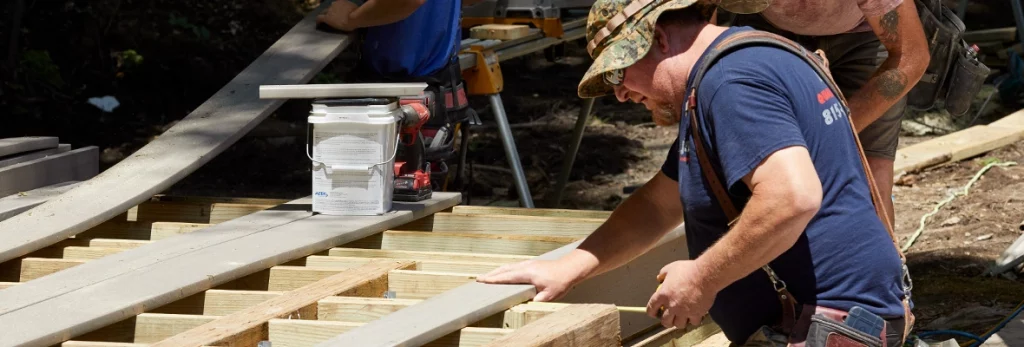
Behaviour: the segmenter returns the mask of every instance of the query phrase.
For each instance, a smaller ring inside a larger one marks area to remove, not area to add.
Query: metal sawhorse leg
[[[551,191],[551,195],[547,198],[547,203],[550,207],[555,208],[559,205],[566,185],[570,175],[584,132],[586,126],[590,119],[590,114],[594,104],[595,98],[582,99],[581,109],[576,121],[572,137],[569,144],[569,149],[565,154],[560,172],[555,185]]]
[[[495,120],[498,126],[504,149],[514,180],[521,206],[528,208],[534,208],[534,204],[506,114],[500,95],[503,88],[503,80],[497,57],[493,51],[479,46],[471,46],[462,53],[470,53],[476,56],[476,63],[473,67],[463,71],[463,76],[467,83],[467,92],[471,95],[484,95],[488,97]]]

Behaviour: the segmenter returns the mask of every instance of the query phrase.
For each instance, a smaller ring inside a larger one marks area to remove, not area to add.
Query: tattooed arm
[[[914,86],[924,73],[930,61],[927,43],[914,1],[905,0],[896,7],[880,16],[868,16],[866,19],[888,52],[888,57],[880,66],[863,87],[848,97],[854,124],[858,132],[879,118]]]

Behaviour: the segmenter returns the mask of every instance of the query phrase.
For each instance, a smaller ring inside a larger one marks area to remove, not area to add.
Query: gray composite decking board
[[[372,347],[395,346],[420,346],[532,298],[537,293],[533,285],[495,285],[472,282],[440,294],[361,326],[322,343],[316,346],[351,346]],[[662,267],[672,261],[688,259],[683,229],[681,225],[661,239],[656,247],[622,267],[605,273],[581,283],[557,302],[588,303],[611,303],[630,306],[646,306],[648,300],[657,288],[656,276]],[[642,314],[623,314],[621,320],[622,336],[628,336],[658,322]],[[576,248],[583,241],[578,241],[536,257],[536,259],[556,259]]]
[[[13,194],[68,181],[85,181],[97,175],[99,168],[99,152],[97,147],[90,146],[6,167],[0,168],[0,198]],[[48,221],[51,217],[41,217]],[[2,245],[7,246],[4,241],[0,241]],[[22,228],[22,232],[27,231]]]
[[[149,245],[141,248],[146,249],[146,253],[128,252],[121,252],[12,287],[5,290],[0,295],[0,317],[12,312],[109,279],[123,274],[215,245],[235,240],[246,236],[310,217],[307,199],[298,199],[275,207],[192,232],[160,240],[158,246]]]
[[[258,271],[374,234],[412,221],[454,206],[461,200],[461,194],[436,192],[432,199],[415,203],[395,202],[395,210],[382,216],[342,216],[314,215],[224,242],[210,245],[201,243],[202,239],[192,239],[197,250],[143,266],[17,310],[0,315],[0,325],[7,331],[0,335],[0,345],[52,345],[150,310]],[[147,259],[163,248],[164,240],[83,264],[40,279],[63,277],[88,276],[105,267],[118,266],[124,262]],[[3,291],[2,297],[10,290],[32,284],[32,281]],[[50,286],[60,286],[60,281],[49,281]],[[212,235],[209,228],[196,232]],[[308,210],[309,205],[302,205],[304,210]]]
[[[7,219],[41,204],[77,186],[81,182],[77,181],[69,181],[28,191],[24,195],[18,194],[6,197],[0,198],[0,221]]]
[[[0,159],[0,168],[37,159],[45,157],[50,155],[62,153],[69,151],[71,148],[71,144],[59,144],[57,147],[37,150],[16,155],[6,159]]]
[[[49,148],[56,148],[59,143],[58,137],[19,137],[15,138],[6,138],[0,139],[0,157],[8,156],[26,152]]]
[[[262,100],[258,98],[258,86],[264,84],[295,84],[306,83],[351,42],[351,34],[329,33],[315,29],[315,17],[321,10],[311,12],[244,70],[200,106],[155,140],[98,176],[62,195],[61,199],[49,201],[33,209],[38,213],[18,215],[0,223],[0,262],[13,259],[50,245],[104,222],[168,188],[220,154],[283,104],[286,100]],[[330,4],[328,0],[321,5],[321,9]]]

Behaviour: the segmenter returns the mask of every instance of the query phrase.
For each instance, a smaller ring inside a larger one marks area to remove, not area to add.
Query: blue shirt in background
[[[747,46],[724,56],[708,70],[697,92],[697,108],[705,149],[738,208],[742,208],[750,193],[742,179],[773,152],[791,146],[807,147],[822,184],[823,196],[821,207],[795,245],[770,264],[800,304],[811,304],[847,310],[856,305],[887,318],[902,317],[901,262],[888,233],[874,211],[869,189],[846,113],[837,98],[804,60],[780,48],[764,46]],[[684,114],[678,132],[686,144],[680,152],[678,138],[661,170],[668,176],[677,180],[685,215],[685,229],[690,257],[695,259],[727,232],[726,218],[702,174],[690,134],[688,117]],[[761,326],[776,324],[781,316],[781,305],[767,275],[760,269],[726,288],[717,295],[710,313],[731,341],[742,342]],[[750,28],[729,28],[713,45],[727,36]]]
[[[446,65],[453,57],[461,41],[460,14],[461,0],[427,0],[417,10],[406,19],[386,25],[366,28],[362,50],[363,60],[380,74],[391,77],[418,77],[430,75]]]

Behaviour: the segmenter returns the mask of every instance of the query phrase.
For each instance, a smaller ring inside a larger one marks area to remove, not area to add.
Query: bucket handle
[[[324,166],[328,174],[330,174],[334,171],[355,172],[370,171],[374,166],[385,165],[396,158],[401,134],[396,131],[396,137],[395,148],[391,158],[385,161],[368,165],[364,167],[361,165],[358,166],[354,165],[329,165],[326,163],[313,159],[310,150],[310,144],[307,139],[307,144],[305,147],[305,151],[309,159],[313,162]],[[307,124],[306,138],[309,139],[310,126]]]

